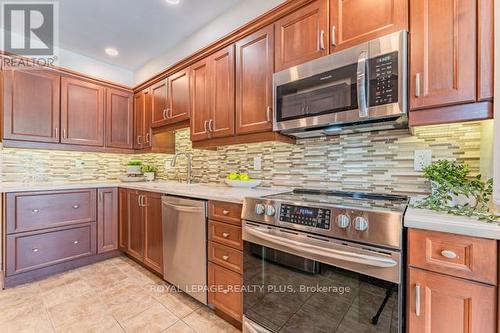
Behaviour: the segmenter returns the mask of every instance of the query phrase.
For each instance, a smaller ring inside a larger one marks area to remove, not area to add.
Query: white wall
[[[161,72],[165,69],[192,54],[211,43],[223,37],[248,22],[284,2],[286,0],[245,0],[221,15],[200,30],[189,37],[176,47],[153,59],[135,72],[134,80],[136,84],[142,83],[151,77]]]

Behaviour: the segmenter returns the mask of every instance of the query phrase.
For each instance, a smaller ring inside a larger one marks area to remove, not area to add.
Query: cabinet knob
[[[225,261],[227,261],[229,258],[229,256],[225,255],[221,257],[223,258],[222,259]]]
[[[39,213],[39,209],[36,209],[36,208],[31,211],[35,214]]]
[[[456,253],[454,251],[448,250],[443,250],[442,252],[441,250],[441,255],[446,258],[450,259],[454,259],[458,257]]]
[[[32,252],[35,253],[39,252],[39,249],[38,248],[34,248],[33,247]]]
[[[73,205],[74,210],[75,209],[78,209],[80,206],[77,204]]]
[[[227,289],[225,289],[223,290],[222,291],[223,294],[228,294],[229,292],[229,290]]]
[[[231,235],[230,234],[225,232],[223,234],[222,232],[222,236],[225,238],[227,238]]]
[[[223,210],[222,214],[223,212],[223,215],[228,215],[229,213],[229,211],[227,210]]]
[[[80,241],[77,240],[73,241],[73,245],[74,243],[75,245],[79,243],[79,242]]]

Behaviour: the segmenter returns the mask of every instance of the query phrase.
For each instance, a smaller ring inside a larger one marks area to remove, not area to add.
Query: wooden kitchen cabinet
[[[234,320],[241,322],[243,311],[243,297],[242,293],[237,291],[238,286],[243,286],[242,275],[210,262],[208,264],[208,282],[209,286],[217,286],[220,288],[216,291],[208,293],[208,302],[215,307],[216,311],[220,311]]]
[[[410,108],[414,110],[476,101],[477,73],[477,1],[461,0],[445,0],[439,1],[417,0],[410,0],[410,43],[411,47],[410,58]]]
[[[190,73],[190,84],[191,106],[191,118],[190,135],[191,141],[197,141],[209,139],[209,128],[208,126],[211,118],[210,111],[210,90],[209,86],[211,82],[209,63],[210,63],[209,58],[206,58],[191,66]]]
[[[317,0],[278,20],[274,25],[275,35],[275,70],[280,71],[293,66],[301,64],[328,54],[328,42],[329,38],[328,19],[328,0]]]
[[[60,75],[51,71],[39,70],[7,70],[3,71],[3,139],[22,140],[40,142],[53,142],[58,143],[60,139],[60,131],[59,127],[60,119]]]
[[[79,79],[70,77],[62,77],[61,82],[61,143],[92,146],[104,146],[104,105],[105,89],[103,86]]]
[[[410,267],[408,281],[408,304],[407,308],[408,316],[408,333],[433,332],[445,333],[466,332],[473,332],[490,333],[496,332],[496,287],[460,279],[417,269]]]
[[[115,148],[132,149],[134,141],[134,126],[133,99],[132,93],[107,87],[106,92],[106,147]]]
[[[161,193],[145,192],[142,194],[145,196],[143,209],[144,209],[143,215],[144,223],[144,233],[145,237],[144,242],[144,262],[148,267],[161,274],[163,273],[163,248],[162,217],[162,210]]]
[[[144,255],[144,226],[143,211],[140,200],[141,200],[141,192],[134,190],[128,190],[127,195],[127,219],[125,227],[127,228],[128,241],[126,253],[127,253],[139,261],[143,261]]]
[[[143,149],[151,147],[151,126],[152,122],[151,107],[150,89],[147,88],[139,92],[134,95],[134,133],[135,138],[134,143],[134,149]]]
[[[119,222],[118,229],[118,247],[120,251],[127,252],[128,250],[128,230],[129,212],[128,205],[129,207],[128,200],[129,200],[128,195],[129,190],[121,188],[118,191],[118,224]]]
[[[168,91],[169,101],[166,114],[167,118],[167,124],[171,124],[181,122],[190,119],[190,105],[189,82],[189,67],[172,75],[168,79]]]
[[[245,134],[272,131],[272,78],[274,70],[274,32],[272,24],[236,42],[236,134]]]
[[[151,107],[152,123],[152,127],[159,127],[168,124],[167,120],[168,92],[168,80],[166,79],[158,82],[151,86],[150,90],[151,92]]]
[[[118,248],[118,188],[104,188],[97,190],[97,241],[97,253],[102,253],[115,250]]]
[[[330,0],[330,39],[329,43],[331,52],[335,52],[400,30],[408,30],[408,1],[406,0]]]

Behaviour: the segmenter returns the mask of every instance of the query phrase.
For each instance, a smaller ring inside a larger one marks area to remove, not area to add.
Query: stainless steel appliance
[[[400,31],[306,63],[274,74],[273,80],[274,130],[299,137],[310,137],[334,134],[347,130],[368,129],[382,129],[407,126],[408,43],[406,31]]]
[[[261,333],[278,332],[402,332],[404,323],[403,302],[403,217],[408,201],[406,197],[397,196],[314,190],[296,190],[289,193],[259,198],[246,198],[243,205],[244,275],[244,316],[243,331]]]
[[[163,196],[162,201],[163,235],[163,257],[164,279],[187,293],[191,296],[204,304],[207,304],[207,226],[207,205],[206,201],[196,200],[170,196]]]

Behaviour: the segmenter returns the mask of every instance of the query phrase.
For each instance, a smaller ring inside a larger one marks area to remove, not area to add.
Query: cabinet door
[[[209,262],[208,265],[208,285],[210,289],[208,293],[208,303],[220,311],[240,322],[242,321],[243,303],[243,296],[241,291],[237,287],[242,285],[242,277],[241,275],[213,263]]]
[[[234,44],[219,51],[210,57],[210,67],[211,73],[210,77],[211,91],[211,112],[211,121],[209,126],[212,137],[225,137],[234,135],[235,109],[235,71]]]
[[[167,113],[168,97],[167,92],[168,88],[167,81],[166,79],[154,84],[151,88],[151,105],[152,123],[152,127],[158,127],[167,124]]]
[[[144,263],[153,270],[161,274],[163,273],[163,250],[162,217],[162,209],[161,194],[157,193],[142,193],[145,195],[144,204],[144,225],[145,229],[144,233],[145,237],[144,242]]]
[[[128,92],[120,90],[108,88],[107,90],[106,115],[106,147],[115,148],[122,148],[129,149],[133,148],[134,137],[133,132],[133,95]]]
[[[368,0],[330,0],[330,21],[331,27],[330,31],[331,35],[330,40],[331,52],[335,52],[375,38],[401,30],[408,30],[408,0],[380,0],[374,1]]]
[[[118,249],[118,190],[115,188],[107,188],[105,189],[98,189],[97,227],[97,252],[101,253]]]
[[[420,270],[410,268],[408,286],[408,333],[433,332],[445,333],[466,332],[474,332],[491,333],[496,332],[496,287]]]
[[[3,101],[4,119],[3,138],[8,139],[34,141],[41,142],[59,142],[60,102],[60,75],[51,72],[39,70],[7,70],[3,72]]]
[[[142,130],[144,141],[142,145],[143,148],[152,148],[152,104],[151,91],[149,87],[143,91],[144,97],[145,95],[144,102],[145,103],[144,108]]]
[[[327,0],[317,0],[312,3],[286,16],[275,23],[275,29],[276,71],[280,71],[285,69],[320,57],[328,54],[328,42],[329,38],[328,19]]]
[[[190,80],[191,108],[191,125],[190,127],[191,141],[197,141],[207,139],[209,136],[208,125],[210,117],[209,110],[210,112],[210,99],[209,80],[211,82],[209,65],[210,61],[207,57],[191,67]]]
[[[127,212],[128,222],[127,220],[128,230],[128,244],[127,253],[132,256],[141,261],[143,261],[144,253],[144,231],[143,210],[141,206],[141,199],[142,194],[138,191],[132,190],[128,190],[127,206],[128,210]]]
[[[104,87],[93,83],[73,78],[63,77],[61,80],[61,122],[62,134],[61,143],[96,146],[104,146]]]
[[[442,0],[438,1],[420,0],[410,0],[410,7],[410,42],[411,46],[410,55],[411,73],[410,92],[410,109],[416,109],[476,101],[476,87],[477,69],[476,56],[477,52],[476,33],[476,1],[462,0]]]
[[[144,116],[146,109],[146,105],[147,93],[146,95],[147,90],[135,94],[134,97],[134,149],[141,149],[144,147],[145,139],[143,131],[144,131]]]
[[[272,128],[272,79],[274,68],[274,38],[273,26],[268,26],[241,40],[236,43],[236,133],[241,134],[270,131]]]
[[[189,69],[185,69],[174,74],[168,78],[169,94],[168,122],[167,120],[168,124],[175,123],[189,119],[190,115],[189,81]]]
[[[128,194],[129,190],[121,188],[118,191],[118,217],[119,221],[118,232],[118,246],[121,251],[128,252],[128,238],[129,230],[128,222],[129,220],[128,215],[129,211],[128,206]]]

